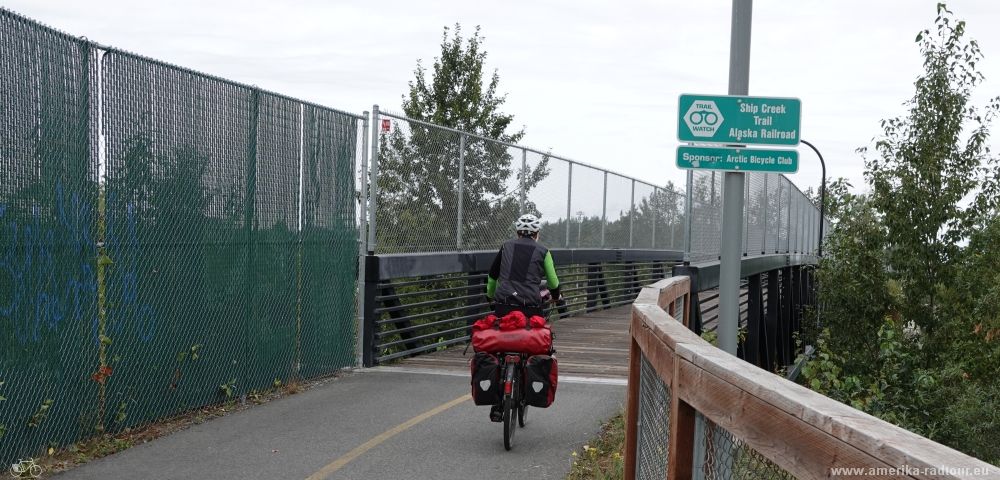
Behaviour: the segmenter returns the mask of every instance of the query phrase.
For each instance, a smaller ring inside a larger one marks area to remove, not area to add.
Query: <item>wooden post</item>
[[[631,480],[635,478],[637,465],[637,442],[638,432],[640,375],[641,363],[641,351],[633,336],[630,347],[626,407],[625,430],[625,465],[624,478]]]
[[[681,395],[679,370],[681,359],[675,355],[674,368],[670,391],[671,396],[670,429],[667,479],[692,479],[693,467],[696,411],[693,407],[681,399]]]

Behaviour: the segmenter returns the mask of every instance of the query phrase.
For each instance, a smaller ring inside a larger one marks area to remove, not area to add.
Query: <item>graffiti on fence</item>
[[[10,324],[16,341],[21,345],[40,342],[46,332],[57,332],[63,324],[92,323],[94,342],[98,341],[98,320],[94,307],[97,298],[96,245],[94,238],[94,207],[78,193],[67,194],[61,182],[56,184],[51,212],[46,212],[37,204],[30,207],[30,215],[15,215],[12,205],[0,204],[0,239],[5,239],[0,248],[0,285],[10,285],[0,297],[0,319]],[[137,337],[145,343],[155,338],[157,316],[154,307],[141,301],[139,291],[139,277],[132,265],[129,270],[107,282],[109,291],[117,292],[121,300],[113,307],[123,315],[114,315],[115,321],[109,324],[108,333],[121,334],[126,323],[133,323]],[[134,205],[129,205],[126,220],[127,243],[136,245]]]

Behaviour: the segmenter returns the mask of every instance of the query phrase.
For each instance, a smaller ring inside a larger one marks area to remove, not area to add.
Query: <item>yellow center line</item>
[[[352,450],[343,456],[325,466],[315,473],[309,476],[306,480],[324,480],[350,462],[368,451],[393,437],[430,418],[470,399],[472,395],[464,394],[460,397],[440,405],[380,434]]]

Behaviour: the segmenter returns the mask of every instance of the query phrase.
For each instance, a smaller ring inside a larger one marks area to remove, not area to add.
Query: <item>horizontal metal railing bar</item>
[[[776,255],[768,255],[743,257],[741,267],[741,274],[746,277],[790,267],[815,265],[819,259],[813,255],[799,254],[778,254]],[[694,264],[690,266],[698,268],[698,283],[695,289],[699,292],[718,288],[720,262],[716,260]]]
[[[600,264],[596,265],[584,264],[576,264],[557,267],[556,271],[561,281],[564,275],[569,278],[591,275],[596,272],[581,272],[565,273],[569,270],[580,269],[595,266],[601,266],[601,273],[611,273],[630,272],[634,269],[640,271],[650,269],[653,267],[662,267],[665,269],[677,264],[673,262],[666,261],[662,262],[627,264]],[[400,281],[384,282],[383,285],[396,287],[408,286],[436,282],[479,279],[483,279],[487,277],[488,273],[479,273],[462,275],[458,272],[452,277],[442,277],[434,276],[430,278],[423,278],[411,280]],[[609,266],[621,267],[623,268],[608,268]],[[463,287],[452,287],[458,289]]]
[[[496,255],[496,250],[422,252],[369,255],[366,260],[368,267],[378,270],[377,277],[383,280],[426,278],[463,272],[487,272],[491,267]],[[557,267],[567,267],[599,264],[610,265],[620,265],[629,262],[658,262],[677,263],[683,260],[683,252],[674,250],[612,249],[569,249],[555,248],[550,250]]]
[[[613,262],[593,264],[577,264],[561,265],[556,267],[556,271],[558,272],[562,270],[577,269],[598,266],[604,269],[611,267],[623,267],[614,269],[617,270],[621,270],[635,268],[646,268],[664,265],[672,265],[677,263],[669,260],[662,260],[664,261],[640,262],[635,262],[631,263],[627,262]]]
[[[592,277],[596,281],[604,280],[605,282],[609,282],[613,280],[631,279],[633,276],[630,272],[628,275],[609,276],[599,277]],[[634,276],[643,277],[653,278],[655,274],[652,272],[647,272],[643,273],[639,272]],[[562,279],[560,277],[560,284]]]
[[[486,273],[453,274],[426,262],[440,257],[450,264],[456,259],[445,254],[430,254],[419,260],[426,265],[409,271],[440,272],[417,277],[395,277],[399,281],[379,283],[381,288],[410,287],[415,290],[393,295],[378,295],[375,300],[382,304],[375,310],[378,317],[389,313],[424,308],[433,310],[395,318],[380,319],[376,321],[377,329],[372,347],[376,354],[376,362],[384,362],[415,355],[465,341],[468,337],[469,322],[491,312],[487,303],[441,308],[435,307],[475,300],[481,294],[470,294],[436,298],[448,294],[463,293],[486,287],[472,282],[486,278]],[[645,284],[670,276],[672,268],[678,264],[677,260],[608,261],[562,264],[557,267],[565,303],[546,309],[546,315],[554,320],[629,304]],[[609,259],[609,255],[622,255],[615,251],[584,251],[569,252],[566,258]],[[483,267],[485,259],[496,253],[478,253],[473,260],[459,260],[472,268]],[[398,348],[402,345],[414,345],[416,348],[379,356],[377,352]],[[384,306],[385,302],[393,300],[418,299],[422,301],[402,305]],[[394,260],[398,265],[389,270],[396,272],[407,271],[401,257]],[[407,333],[417,333],[412,338],[399,338]],[[417,325],[407,323],[422,320],[431,320]],[[448,338],[455,334],[466,334],[460,338]],[[603,288],[592,282],[604,282]],[[477,312],[472,314],[461,314],[470,311]]]
[[[450,287],[440,289],[422,290],[411,292],[402,293],[394,295],[378,296],[374,297],[376,302],[382,302],[391,299],[401,299],[419,296],[457,291],[468,290],[478,288],[485,290],[486,284],[482,283],[483,284],[478,284]]]
[[[568,266],[565,268],[556,268],[557,274],[568,275],[585,275],[595,273],[586,271],[579,271],[571,273],[564,273],[568,270],[582,270],[586,268],[599,267],[601,272],[610,273],[616,273],[637,270],[650,270],[654,269],[671,267],[677,264],[673,262],[665,261],[646,264],[608,264]]]
[[[480,313],[440,320],[419,325],[415,325],[398,329],[381,331],[376,333],[377,337],[383,338],[394,334],[418,330],[455,322],[478,318],[490,312],[487,308]],[[617,303],[618,301],[634,297],[635,293],[618,290],[606,292],[608,296],[589,299],[584,295],[569,297],[579,301],[568,302],[560,308],[575,305],[584,305],[591,302],[596,302],[595,307],[588,308],[603,308],[605,301],[613,303]],[[400,317],[402,318],[381,320],[377,322],[380,326],[399,323],[412,320],[412,317]],[[446,311],[427,312],[419,315],[426,317],[436,314],[443,314],[450,313],[456,309],[450,309]],[[459,310],[467,308],[485,307],[489,304],[481,304],[473,306],[459,308]],[[561,307],[549,307],[546,311],[551,311]]]
[[[379,344],[378,347],[382,348],[386,348],[402,344],[418,342],[432,338],[437,338],[468,329],[471,327],[467,325],[462,325],[464,326],[447,329],[426,334],[405,339],[396,340]]]
[[[579,292],[587,292],[588,295],[592,293],[595,295],[601,295],[602,293],[598,287],[594,286],[580,286],[576,287],[570,288],[561,291],[564,297],[571,296],[568,294],[573,294]],[[637,289],[641,282],[639,282],[633,287],[626,286],[613,288],[606,288],[603,293],[606,294],[610,292],[617,292],[629,289]]]
[[[556,310],[560,307],[552,307],[546,311],[546,315],[556,314],[558,319],[565,318],[575,314],[603,310],[631,303],[633,295],[622,295],[614,298],[621,299],[611,301],[607,305],[602,302],[593,307],[584,307],[573,310],[569,310],[564,314],[559,314]],[[388,361],[413,355],[469,340],[469,334],[455,339],[438,342],[413,349],[402,351],[389,355],[377,357],[378,362]],[[467,325],[407,339],[403,339],[376,346],[381,348],[418,341],[424,339],[445,336],[471,328]],[[470,318],[475,318],[483,314],[478,314],[441,321],[447,323],[451,323]],[[577,305],[585,305],[584,301]],[[381,332],[387,334],[391,332]]]
[[[652,277],[656,275],[656,272],[649,271],[643,272],[638,270],[635,275],[632,275],[630,271],[624,271],[620,272],[610,272],[613,273],[627,273],[627,274],[616,276],[590,277],[585,276],[595,273],[601,273],[599,272],[592,272],[589,274],[583,274],[587,279],[593,278],[593,280],[601,280],[608,281],[624,279],[630,279],[634,276],[639,276]],[[568,282],[578,282],[583,280],[568,280]],[[563,283],[564,278],[560,278],[560,283]],[[581,276],[577,275],[574,278]]]
[[[464,274],[461,272],[455,272],[454,277],[441,277],[436,275],[425,278],[419,278],[412,280],[398,281],[384,281],[379,284],[382,288],[393,287],[402,287],[436,282],[457,281],[486,278],[487,274],[486,273]],[[451,274],[441,274],[444,275],[453,275]]]
[[[470,337],[471,336],[467,335],[446,341],[428,345],[414,349],[398,352],[388,355],[376,357],[376,362],[379,363],[390,361],[401,358],[412,356],[416,354],[464,342],[468,342]]]
[[[428,278],[422,278],[400,281],[387,281],[379,284],[384,287],[403,287],[431,283],[483,279],[487,277],[487,273],[462,274],[458,272],[452,276],[432,276]],[[610,264],[610,266],[623,268],[608,268],[609,264],[598,264],[602,269],[600,273],[612,273],[631,272],[634,268],[641,274],[650,275],[649,271],[643,274],[643,270],[650,270],[656,267],[662,267],[665,272],[677,263],[665,261],[661,262],[626,264]],[[561,282],[566,278],[586,277],[596,272],[581,272],[565,273],[569,270],[591,267],[596,265],[584,264],[575,264],[557,267],[556,270]],[[448,287],[457,290],[470,287],[466,286]],[[418,292],[408,292],[400,295],[418,295]],[[377,296],[377,301],[390,296]],[[610,277],[614,278],[625,278],[623,277]]]
[[[397,295],[377,296],[376,301],[381,302],[392,299],[398,299],[430,295],[447,292],[468,290],[482,287],[484,293],[439,299],[376,309],[376,314],[402,310],[409,308],[418,308],[433,305],[477,298],[485,294],[485,285],[465,285],[433,290],[423,290],[415,292],[409,292]],[[606,277],[602,280],[607,282],[615,280],[627,280],[619,286],[612,287],[604,286],[611,290],[619,290],[623,288],[636,288],[654,278],[655,274],[651,272],[640,272],[635,275],[625,275],[617,277]],[[561,291],[564,293],[599,288],[595,286],[580,286]],[[578,281],[561,282],[561,286],[567,283],[583,283]]]
[[[480,304],[464,306],[435,311],[421,313],[397,318],[393,319],[379,320],[376,321],[376,325],[381,326],[387,324],[396,323],[415,320],[432,316],[446,314],[474,308],[478,308],[489,304],[487,303],[480,303]]]
[[[629,292],[611,296],[606,299],[598,299],[596,306],[586,307],[587,301],[584,297],[577,297],[581,300],[577,302],[569,302],[559,307],[551,307],[545,311],[547,316],[554,314],[559,318],[564,318],[577,313],[602,310],[629,303],[634,295]],[[421,329],[427,327],[459,322],[477,318],[490,312],[485,311],[475,314],[446,319],[427,324],[417,325],[395,330],[378,332],[378,337],[382,338],[397,334]],[[434,338],[470,328],[469,324],[445,330],[438,331],[407,339],[398,340],[385,344],[377,345],[381,347],[416,342],[430,338]],[[558,308],[570,308],[565,314],[558,313]],[[576,305],[581,308],[573,309]],[[402,354],[407,352],[397,352]]]
[[[485,298],[485,294],[478,294],[472,295],[441,298],[425,301],[386,307],[375,308],[375,314],[378,315],[385,313],[393,312],[415,308],[421,308],[430,306],[469,300],[480,298]]]
[[[480,318],[491,312],[488,310],[482,311],[484,312],[445,319],[407,327],[377,332],[375,334],[376,338],[385,338],[392,335],[414,331],[432,327],[439,326],[462,321],[462,322],[466,322],[469,320]]]

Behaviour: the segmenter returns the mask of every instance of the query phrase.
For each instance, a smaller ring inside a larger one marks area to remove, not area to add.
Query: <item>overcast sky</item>
[[[505,108],[526,131],[524,144],[660,184],[670,180],[682,183],[684,174],[675,167],[677,100],[680,93],[727,93],[731,1],[624,0],[620,1],[548,0],[494,2],[386,0],[374,2],[299,1],[196,1],[144,2],[113,0],[69,1],[41,0],[4,0],[5,7],[77,36],[351,112],[369,110],[374,102],[397,112],[418,58],[430,64],[438,54],[442,27],[458,22],[469,29],[481,24],[490,67],[500,70],[500,90],[509,94]],[[903,114],[902,102],[911,96],[922,63],[914,39],[919,30],[933,26],[936,0],[857,1],[757,0],[753,6],[750,95],[799,97],[802,101],[802,136],[824,152],[830,177],[846,176],[857,186],[863,185],[863,159],[853,151],[879,133],[879,120]],[[978,40],[987,59],[979,65],[988,80],[976,91],[978,104],[1000,93],[1000,3],[986,0],[952,2],[949,8],[968,23],[968,35]],[[800,172],[790,177],[803,189],[819,185],[819,163],[803,144],[800,149]]]

